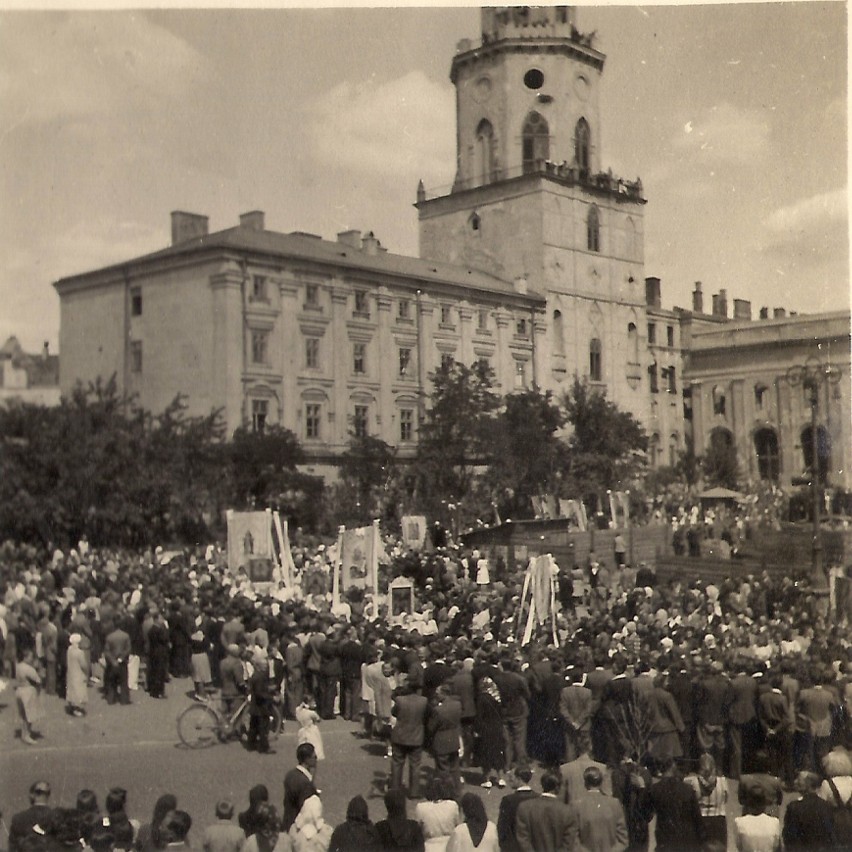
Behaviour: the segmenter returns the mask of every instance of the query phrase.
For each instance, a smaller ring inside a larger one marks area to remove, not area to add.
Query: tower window
[[[598,209],[594,204],[589,209],[587,220],[587,247],[589,251],[600,252],[600,221]]]
[[[141,316],[143,305],[141,287],[134,287],[130,289],[131,307],[131,316]]]
[[[534,68],[527,71],[524,76],[524,85],[528,88],[534,90],[540,89],[544,83],[544,75],[542,71],[536,68]]]
[[[476,232],[480,231],[481,221],[479,215],[475,213],[473,213],[470,218],[470,225],[472,230]]]
[[[565,350],[564,327],[563,317],[560,310],[555,310],[553,314],[554,344],[554,352],[558,355],[565,355]]]
[[[588,174],[590,167],[590,152],[591,144],[589,124],[585,118],[580,118],[575,128],[575,157],[576,163],[582,174]]]
[[[589,351],[589,374],[590,380],[598,382],[602,381],[602,351],[601,342],[597,337],[590,340]]]
[[[541,168],[543,162],[549,158],[549,128],[546,120],[538,112],[531,112],[527,117],[523,127],[522,136],[522,150],[523,170],[524,174],[534,172]]]
[[[489,182],[495,178],[494,169],[495,152],[493,127],[487,119],[482,119],[477,127],[476,134],[475,157],[473,174],[476,185],[481,185]]]
[[[130,368],[132,373],[142,373],[143,357],[142,341],[132,341],[130,344]]]

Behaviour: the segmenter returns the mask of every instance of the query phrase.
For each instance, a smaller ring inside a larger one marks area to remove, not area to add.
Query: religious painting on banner
[[[373,581],[372,574],[372,568],[374,556],[375,536],[373,526],[348,529],[343,532],[340,558],[341,562],[341,587],[345,589],[351,586],[360,587],[371,586]]]
[[[271,582],[276,557],[273,550],[271,513],[265,511],[257,512],[236,512],[229,509],[226,515],[228,535],[228,567],[233,574],[244,568],[252,582]]]
[[[421,550],[425,544],[427,526],[426,517],[421,515],[407,515],[402,517],[401,522],[402,537],[404,544],[412,550],[417,551]]]

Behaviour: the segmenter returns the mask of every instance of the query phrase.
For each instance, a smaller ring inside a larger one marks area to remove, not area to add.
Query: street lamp
[[[822,546],[820,530],[821,493],[820,482],[817,412],[819,404],[819,393],[822,385],[835,385],[840,381],[841,375],[839,368],[822,362],[816,356],[809,356],[803,365],[798,365],[788,368],[786,375],[787,382],[793,387],[801,386],[807,394],[811,412],[811,472],[812,502],[812,583],[815,588],[826,589],[826,579],[823,571],[822,558]]]

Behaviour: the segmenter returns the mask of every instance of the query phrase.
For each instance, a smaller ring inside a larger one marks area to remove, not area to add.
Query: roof
[[[56,287],[68,282],[83,282],[86,278],[114,270],[216,250],[248,252],[342,266],[355,271],[393,275],[415,279],[419,282],[433,282],[467,287],[481,291],[542,303],[547,300],[536,291],[528,290],[526,294],[519,294],[512,283],[481,270],[439,261],[418,258],[381,251],[371,254],[337,241],[330,241],[299,232],[287,234],[248,227],[238,226],[188,240],[158,251],[100,269],[64,278],[56,282]]]

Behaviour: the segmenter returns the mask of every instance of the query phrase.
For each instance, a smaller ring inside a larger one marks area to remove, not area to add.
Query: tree
[[[469,367],[456,363],[443,365],[429,377],[433,386],[430,398],[430,404],[419,430],[418,455],[416,461],[418,499],[420,508],[433,516],[447,515],[441,501],[458,505],[471,500],[476,471],[489,463],[492,455],[495,429],[495,415],[500,405],[500,399],[493,389],[493,370],[484,362],[475,362]]]
[[[393,508],[388,499],[388,490],[396,475],[395,449],[375,436],[353,436],[350,440],[349,447],[342,457],[340,473],[341,481],[335,489],[335,508],[340,522],[364,524],[377,517],[386,519],[386,513]]]
[[[531,496],[547,493],[556,493],[566,446],[556,435],[566,422],[566,414],[556,403],[550,391],[544,392],[536,387],[505,396],[504,407],[496,419],[491,463],[485,478],[485,485],[497,503],[503,517],[522,517],[531,515]]]
[[[565,488],[568,493],[584,495],[599,494],[605,490],[627,486],[643,472],[646,462],[647,438],[641,425],[630,413],[621,411],[615,404],[606,398],[606,393],[589,387],[588,383],[575,377],[573,385],[563,398],[563,405],[573,432],[568,442],[569,450],[564,471]]]
[[[727,432],[718,431],[711,435],[711,440],[701,463],[703,472],[708,485],[736,489],[740,478],[740,472],[736,449]]]

